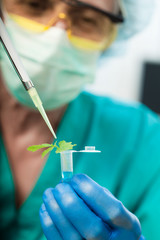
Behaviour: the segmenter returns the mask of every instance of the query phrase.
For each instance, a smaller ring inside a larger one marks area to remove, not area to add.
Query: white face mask
[[[23,29],[7,16],[5,23],[7,27],[8,32],[15,47],[29,76],[33,82],[42,101],[45,109],[49,110],[57,108],[73,100],[80,92],[86,83],[92,83],[95,78],[97,60],[99,56],[99,52],[88,52],[77,49],[71,45],[64,30],[57,27],[53,27],[44,33],[39,34],[35,34]],[[5,52],[2,51],[1,64],[2,73],[4,77],[4,81],[12,95],[21,103],[29,107],[33,107],[33,104],[17,76],[14,72]]]

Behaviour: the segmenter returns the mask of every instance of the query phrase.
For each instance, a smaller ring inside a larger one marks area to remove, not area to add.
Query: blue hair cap
[[[119,27],[118,38],[121,39],[126,39],[131,37],[137,33],[143,30],[147,25],[150,22],[152,14],[153,14],[154,6],[154,0],[121,0],[122,6],[122,7],[124,10],[125,18],[125,22]]]
[[[120,24],[118,28],[118,32],[117,37],[115,41],[111,46],[110,48],[105,51],[102,55],[100,60],[105,60],[105,58],[113,56],[121,55],[125,51],[126,41],[124,41],[130,38],[139,32],[141,32],[149,23],[153,14],[155,7],[155,0],[120,0],[124,14],[125,19],[124,23]]]

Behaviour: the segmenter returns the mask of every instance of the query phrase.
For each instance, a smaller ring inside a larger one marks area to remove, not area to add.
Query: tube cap
[[[95,151],[95,146],[85,146],[85,150],[78,151],[81,152],[86,152],[95,153],[99,153],[102,151],[96,150]]]

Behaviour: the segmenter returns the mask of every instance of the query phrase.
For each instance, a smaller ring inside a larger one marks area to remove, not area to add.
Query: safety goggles
[[[60,26],[59,22],[63,25],[67,33],[68,38],[73,45],[78,48],[85,50],[98,50],[102,51],[108,48],[115,38],[116,36],[118,23],[122,23],[124,20],[120,7],[117,15],[100,9],[96,7],[83,2],[84,1],[70,0],[62,0],[60,1],[66,4],[66,8],[57,5],[56,12],[55,16],[50,19],[50,21],[42,24],[32,20],[14,14],[10,14],[11,18],[18,24],[25,29],[30,30],[36,33],[41,33],[49,29],[54,26]]]

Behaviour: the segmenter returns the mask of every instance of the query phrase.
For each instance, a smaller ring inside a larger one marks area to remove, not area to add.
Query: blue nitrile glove
[[[43,197],[44,204],[42,204],[40,211],[40,219],[44,233],[48,240],[79,240],[81,239],[94,240],[145,240],[141,235],[141,227],[137,217],[127,210],[120,201],[115,198],[109,191],[98,184],[87,176],[82,174],[78,174],[73,177],[69,183],[59,183],[54,189],[50,188],[45,191]]]

